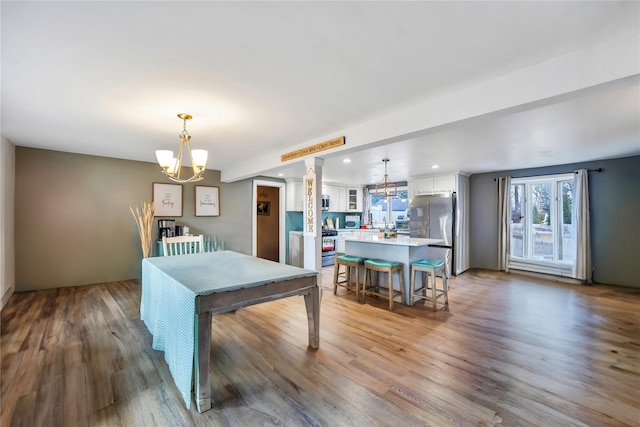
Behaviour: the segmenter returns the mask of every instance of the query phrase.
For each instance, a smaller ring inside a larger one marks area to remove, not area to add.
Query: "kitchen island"
[[[405,284],[404,295],[404,304],[409,305],[410,271],[411,263],[428,257],[428,245],[444,244],[444,240],[438,239],[414,238],[406,236],[399,236],[395,238],[385,239],[377,234],[372,235],[363,235],[356,237],[349,237],[345,238],[345,254],[370,259],[380,259],[391,261],[402,262],[404,265],[404,280]],[[399,289],[397,283],[394,283],[395,289]]]

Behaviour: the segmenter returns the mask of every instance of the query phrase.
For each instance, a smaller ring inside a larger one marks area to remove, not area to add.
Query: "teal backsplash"
[[[302,212],[296,211],[286,211],[286,228],[287,236],[289,231],[302,231],[303,227],[303,216]],[[327,218],[332,218],[334,225],[337,219],[339,219],[340,227],[343,228],[346,215],[355,215],[353,214],[334,212],[322,212],[322,224],[325,225]]]
[[[303,213],[299,211],[286,211],[286,263],[289,264],[289,231],[302,231],[304,222]],[[351,214],[335,212],[322,212],[322,224],[325,225],[327,218],[332,218],[334,225],[337,217],[339,219],[340,227],[343,228],[345,221],[345,215],[353,215],[351,212]]]

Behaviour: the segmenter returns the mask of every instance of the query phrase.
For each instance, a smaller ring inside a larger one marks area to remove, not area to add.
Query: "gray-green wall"
[[[138,206],[144,200],[152,200],[152,182],[167,182],[156,164],[19,147],[15,147],[15,290],[20,291],[97,283],[140,277],[141,250],[137,230],[128,206]],[[570,172],[580,168],[604,168],[603,173],[590,173],[590,186],[594,276],[595,282],[640,287],[640,156],[542,168],[472,175],[470,179],[470,256],[472,268],[497,269],[497,222],[495,177],[509,175],[516,177]],[[251,254],[251,215],[253,209],[251,180],[221,185],[219,171],[207,171],[205,180],[197,185],[221,186],[221,217],[194,217],[194,184],[183,184],[183,216],[177,218],[177,223],[190,226],[193,233],[215,235],[224,240],[226,247],[247,254]]]
[[[595,282],[635,287],[640,287],[640,155],[624,158],[529,169],[471,175],[470,182],[470,258],[472,268],[497,269],[497,194],[495,178],[502,176],[520,177],[567,173],[583,168],[591,169],[604,168],[602,173],[589,172],[589,191],[592,245],[592,258]]]
[[[4,137],[0,137],[0,248],[0,309],[4,306],[14,292],[15,286],[15,212],[14,206],[15,182],[15,146]]]
[[[88,284],[140,278],[142,253],[137,229],[129,207],[140,206],[142,201],[152,201],[152,182],[171,183],[162,175],[157,164],[20,147],[16,147],[15,182],[15,275],[16,291],[21,291]],[[230,184],[220,184],[220,172],[208,170],[203,181],[183,185],[183,216],[175,218],[178,224],[190,226],[191,233],[213,235],[225,241],[225,247],[243,253],[251,254],[251,235],[252,189],[250,179]],[[194,217],[194,189],[196,185],[220,186],[220,217]],[[157,220],[154,225],[153,237],[157,236]]]

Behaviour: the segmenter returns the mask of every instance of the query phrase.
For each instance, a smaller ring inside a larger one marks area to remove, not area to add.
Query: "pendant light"
[[[155,150],[157,160],[162,169],[163,173],[168,176],[171,181],[182,183],[194,182],[201,181],[204,177],[208,153],[206,150],[198,149],[191,150],[190,141],[191,137],[186,128],[186,121],[192,119],[192,115],[182,113],[177,116],[183,120],[183,131],[178,135],[181,141],[177,156],[173,157],[173,150]],[[183,161],[183,157],[185,153],[185,147],[193,170],[193,176],[183,179],[181,177]]]
[[[384,179],[382,183],[376,184],[375,193],[378,197],[396,197],[397,193],[397,187],[395,182],[390,182],[388,178],[387,169],[387,165],[390,159],[383,159],[385,166],[385,170]]]

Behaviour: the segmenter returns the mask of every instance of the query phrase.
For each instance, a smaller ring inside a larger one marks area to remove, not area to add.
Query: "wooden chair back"
[[[164,256],[168,256],[188,254],[199,253],[204,252],[204,245],[203,234],[198,236],[187,236],[163,237],[163,252]]]

